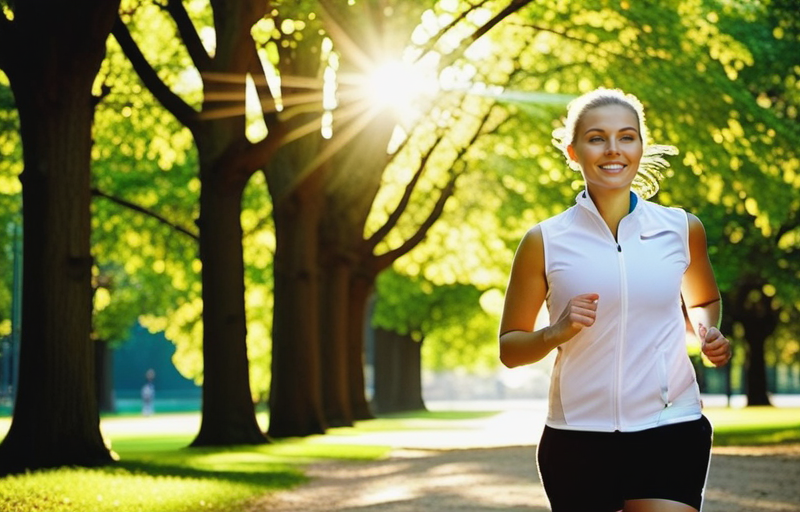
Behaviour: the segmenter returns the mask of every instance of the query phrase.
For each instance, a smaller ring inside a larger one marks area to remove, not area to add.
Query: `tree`
[[[494,369],[497,364],[497,352],[493,344],[485,343],[496,336],[496,318],[482,309],[481,298],[483,292],[473,281],[476,274],[454,273],[448,278],[444,276],[448,262],[430,261],[417,276],[403,276],[392,269],[381,273],[377,280],[374,312],[371,319],[375,330],[373,366],[374,384],[373,408],[378,413],[420,409],[424,408],[421,385],[421,369],[444,370],[463,368],[471,370]],[[439,281],[438,285],[425,278],[426,274]],[[427,352],[423,365],[422,351]],[[429,338],[434,344],[428,348]],[[420,257],[415,251],[414,260]],[[444,220],[439,224],[450,224]]]
[[[24,166],[21,176],[23,203],[24,250],[22,333],[17,399],[10,431],[0,446],[0,471],[4,473],[69,464],[94,465],[113,460],[100,435],[98,410],[94,386],[94,348],[90,340],[91,278],[89,185],[92,119],[96,100],[92,95],[92,86],[104,54],[106,42],[119,2],[84,0],[67,4],[60,2],[2,4],[0,19],[0,66],[9,78],[19,116]]]
[[[506,255],[506,263],[486,257],[480,274],[506,267],[521,236],[528,227],[568,206],[583,183],[565,167],[562,156],[549,144],[551,132],[569,97],[600,85],[622,88],[638,95],[645,103],[655,141],[678,144],[683,156],[674,159],[657,201],[665,204],[682,205],[705,220],[713,260],[724,297],[724,316],[730,328],[725,331],[749,344],[750,403],[758,403],[757,394],[765,396],[764,347],[779,317],[784,322],[796,314],[797,185],[796,139],[796,53],[788,50],[796,41],[790,27],[798,27],[786,13],[776,14],[777,3],[769,8],[752,10],[732,4],[684,5],[680,14],[674,6],[628,5],[614,9],[595,6],[588,11],[577,4],[557,6],[541,3],[524,10],[525,21],[504,25],[490,35],[498,38],[494,68],[524,67],[507,82],[496,99],[508,108],[509,119],[492,133],[481,138],[471,154],[482,157],[481,173],[469,173],[470,190],[481,191],[474,203],[463,185],[455,203],[466,203],[458,210],[474,218],[479,205],[497,213],[496,219],[467,223],[450,211],[429,235],[429,240],[397,264],[398,271],[415,276],[421,271],[437,286],[453,282],[453,275],[479,275],[478,271],[462,269],[483,246],[496,247],[496,255]],[[479,244],[452,244],[440,233],[467,231],[471,225],[480,225],[484,237]],[[436,326],[426,336],[425,353],[446,360],[449,352]],[[494,279],[480,304],[495,313],[505,283]],[[475,338],[475,342],[495,346],[493,337]]]
[[[431,157],[452,163],[458,160],[474,138],[492,126],[484,99],[469,97],[477,113],[468,115],[461,93],[454,93],[449,101],[439,104],[423,122],[415,121],[423,147],[419,154],[412,150],[413,176],[392,213],[384,217],[384,225],[365,237],[365,229],[390,158],[386,151],[398,121],[392,120],[386,104],[375,106],[366,100],[365,71],[387,61],[402,61],[421,9],[406,3],[359,2],[355,7],[328,1],[322,3],[326,32],[333,44],[335,66],[319,62],[315,42],[316,24],[294,40],[278,40],[286,50],[274,60],[280,76],[318,92],[285,117],[291,133],[304,133],[302,138],[282,146],[265,171],[274,205],[277,242],[275,261],[275,320],[273,324],[273,358],[269,432],[271,436],[305,435],[323,431],[328,423],[340,425],[371,416],[364,395],[363,360],[363,321],[367,302],[377,274],[418,244],[439,217],[462,169],[460,165],[448,172],[437,174],[422,193],[417,187]],[[505,3],[445,7],[451,24],[429,27],[428,40],[417,49],[416,59],[439,58],[439,69],[448,68],[477,38],[528,2],[516,1]],[[326,68],[347,79],[339,81],[338,105],[332,112],[332,135],[330,140],[314,128],[327,118],[321,104],[324,83],[308,79],[321,76]],[[410,210],[409,201],[414,193],[426,196],[416,213],[410,233],[395,246],[377,254],[376,249]],[[465,122],[454,135],[448,129],[460,118]],[[331,352],[320,362],[320,344]],[[286,99],[300,91],[282,90]],[[287,19],[305,19],[311,16],[294,14]]]
[[[174,22],[194,66],[200,73],[203,83],[203,104],[199,112],[174,92],[157,74],[131,36],[121,17],[114,26],[114,35],[149,91],[193,134],[198,149],[200,182],[200,215],[198,220],[203,294],[203,416],[200,432],[193,442],[194,446],[257,443],[266,441],[256,422],[250,387],[247,355],[243,250],[240,218],[242,195],[250,177],[260,165],[262,154],[271,150],[267,144],[250,144],[245,133],[245,78],[255,63],[250,30],[261,14],[258,1],[210,2],[217,42],[211,53],[205,48],[189,14],[180,0],[170,0],[163,6]]]
[[[777,318],[797,309],[796,272],[798,187],[797,166],[796,92],[775,94],[796,82],[796,53],[787,50],[797,40],[789,37],[787,18],[774,19],[771,9],[734,4],[686,4],[678,11],[672,6],[630,6],[612,11],[603,9],[582,13],[567,7],[564,17],[582,18],[583,23],[573,23],[557,18],[549,23],[532,18],[527,26],[528,37],[537,39],[530,47],[547,49],[546,56],[519,57],[535,63],[537,71],[553,66],[556,72],[532,74],[514,88],[576,94],[600,85],[620,87],[639,96],[646,105],[654,140],[678,145],[682,155],[674,160],[656,201],[669,205],[680,205],[697,214],[706,224],[710,251],[724,299],[724,315],[740,326],[749,350],[749,402],[764,403],[766,387],[763,359],[765,340],[773,334]],[[530,203],[545,189],[563,188],[565,196],[582,186],[578,180],[563,179],[561,155],[542,154],[552,125],[536,124],[530,128],[541,143],[519,144],[518,131],[510,135],[523,150],[511,149],[507,156],[535,164],[530,180],[546,186],[538,188],[520,187],[516,178],[505,178],[515,186],[505,194],[516,195],[520,188]],[[604,33],[614,26],[613,38]]]

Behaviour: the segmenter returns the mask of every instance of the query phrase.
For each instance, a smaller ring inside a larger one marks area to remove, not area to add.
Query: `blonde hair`
[[[667,145],[649,145],[649,134],[645,122],[644,110],[641,102],[634,95],[625,93],[618,89],[598,88],[571,101],[567,107],[567,115],[564,126],[558,128],[552,132],[553,143],[564,155],[570,168],[576,171],[580,171],[580,165],[571,159],[567,147],[573,144],[577,127],[584,114],[592,109],[611,105],[618,105],[628,108],[636,114],[639,125],[639,132],[643,147],[643,154],[637,174],[632,184],[632,188],[644,199],[651,197],[659,190],[660,182],[663,177],[662,170],[670,166],[669,162],[664,159],[664,155],[676,155],[679,151],[675,146]]]

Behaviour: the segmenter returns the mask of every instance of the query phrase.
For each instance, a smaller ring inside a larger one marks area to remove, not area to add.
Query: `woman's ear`
[[[571,144],[567,146],[567,151],[569,156],[572,161],[577,162],[578,162],[578,158],[576,154],[574,146]]]

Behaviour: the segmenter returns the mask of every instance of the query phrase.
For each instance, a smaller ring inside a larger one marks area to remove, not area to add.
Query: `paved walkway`
[[[369,462],[349,462],[333,461],[311,465],[306,470],[312,481],[295,489],[266,497],[252,503],[246,512],[434,512],[524,510],[532,512],[547,512],[547,502],[535,468],[535,443],[539,436],[544,412],[542,408],[510,409],[488,418],[467,420],[420,420],[413,430],[369,433],[357,438],[325,436],[321,442],[332,442],[389,445],[395,447],[392,456],[385,460]],[[714,450],[704,512],[800,512],[800,445],[785,445],[779,447],[757,448],[718,448]]]

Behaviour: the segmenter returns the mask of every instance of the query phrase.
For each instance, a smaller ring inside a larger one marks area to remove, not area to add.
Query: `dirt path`
[[[357,444],[387,444],[396,448],[387,460],[368,462],[325,462],[307,467],[310,482],[293,490],[266,497],[252,503],[247,512],[417,512],[494,511],[523,510],[535,512],[547,512],[547,502],[535,469],[535,442],[540,432],[524,427],[541,418],[541,411],[505,411],[485,420],[458,421],[456,429],[452,420],[445,423],[421,422],[418,430],[371,434],[359,437]],[[715,448],[708,482],[704,512],[800,512],[800,445],[784,445],[778,447],[756,448]],[[354,443],[353,437],[349,437],[340,442]]]

